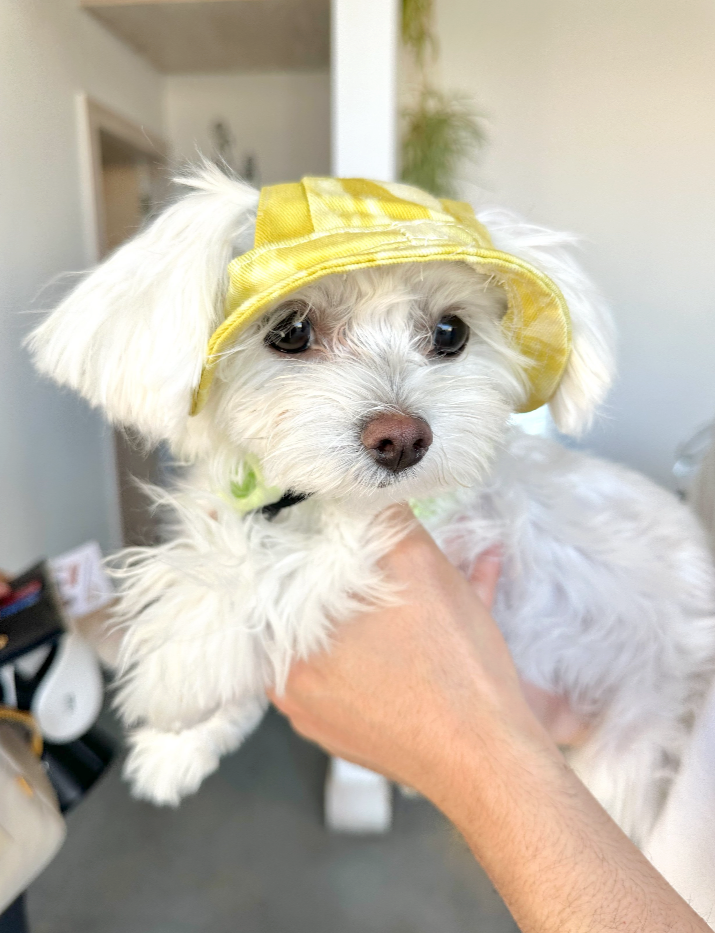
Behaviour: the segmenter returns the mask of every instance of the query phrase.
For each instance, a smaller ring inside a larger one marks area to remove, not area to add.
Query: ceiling
[[[158,71],[168,74],[305,70],[326,69],[329,63],[330,31],[330,0],[188,0],[136,0],[80,0],[82,6],[118,37],[150,61]]]

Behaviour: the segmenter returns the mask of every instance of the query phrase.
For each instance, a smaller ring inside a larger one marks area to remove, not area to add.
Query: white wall
[[[585,443],[600,453],[635,466],[667,484],[675,446],[715,413],[715,7],[709,0],[502,0],[498,4],[471,0],[436,0],[444,84],[470,92],[488,118],[490,141],[480,166],[465,168],[465,176],[536,220],[584,235],[584,260],[612,302],[620,334],[620,378],[601,423]]]
[[[84,268],[88,262],[80,195],[80,164],[76,95],[83,90],[107,106],[158,133],[162,130],[161,79],[143,62],[102,29],[71,0],[0,0],[0,252],[0,566],[14,572],[38,556],[56,553],[93,536],[105,547],[116,545],[115,508],[109,437],[101,419],[79,400],[36,378],[19,340],[33,322],[19,312],[44,306],[39,290],[62,272]]]
[[[295,180],[305,175],[329,174],[330,164],[330,89],[328,72],[308,73],[279,73],[221,74],[170,76],[166,79],[166,110],[167,132],[174,156],[180,160],[195,160],[198,153],[211,154],[215,149],[210,127],[218,120],[227,124],[234,137],[237,160],[241,163],[247,152],[257,155],[261,184],[270,184]]]

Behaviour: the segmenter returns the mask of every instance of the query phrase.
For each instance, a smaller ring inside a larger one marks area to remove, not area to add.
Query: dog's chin
[[[380,469],[371,470],[357,477],[336,496],[331,496],[370,510],[382,508],[414,499],[426,498],[450,492],[462,484],[455,480],[450,482],[450,478],[445,476],[438,477],[433,470],[426,469],[421,463],[399,473],[394,473]]]
[[[415,468],[397,476],[382,481],[366,491],[374,496],[384,498],[386,503],[403,502],[410,499],[416,499],[433,496],[451,491],[457,484],[444,482],[438,482],[435,477],[425,471]]]

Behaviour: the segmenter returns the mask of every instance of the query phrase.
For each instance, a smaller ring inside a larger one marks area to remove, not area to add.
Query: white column
[[[331,63],[332,173],[339,177],[364,177],[379,181],[395,181],[397,169],[397,88],[398,0],[331,0]]]
[[[338,177],[363,177],[378,181],[394,181],[397,173],[397,57],[399,0],[331,0],[331,115],[332,173]],[[325,790],[325,816],[328,827],[339,832],[386,832],[391,824],[391,788],[386,778],[338,759],[332,759]]]

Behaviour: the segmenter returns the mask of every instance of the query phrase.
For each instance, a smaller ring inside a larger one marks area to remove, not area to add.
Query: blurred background
[[[153,540],[155,529],[128,477],[156,478],[162,455],[140,456],[129,438],[115,434],[83,402],[36,378],[20,342],[34,320],[25,312],[47,308],[68,285],[64,274],[89,267],[143,224],[169,194],[169,170],[204,153],[259,186],[326,173],[408,179],[441,193],[500,202],[536,221],[582,237],[582,260],[612,305],[619,335],[619,376],[601,418],[582,445],[676,488],[672,466],[682,445],[715,415],[715,108],[715,6],[708,0],[402,0],[0,0],[0,566],[11,573],[93,538],[106,553],[122,544]],[[75,814],[61,854],[30,891],[30,915],[36,932],[133,931],[392,931],[513,930],[508,915],[447,826],[424,801],[397,800],[393,832],[377,838],[330,837],[320,822],[324,756],[293,736],[276,716],[176,813],[131,802],[114,769]]]

